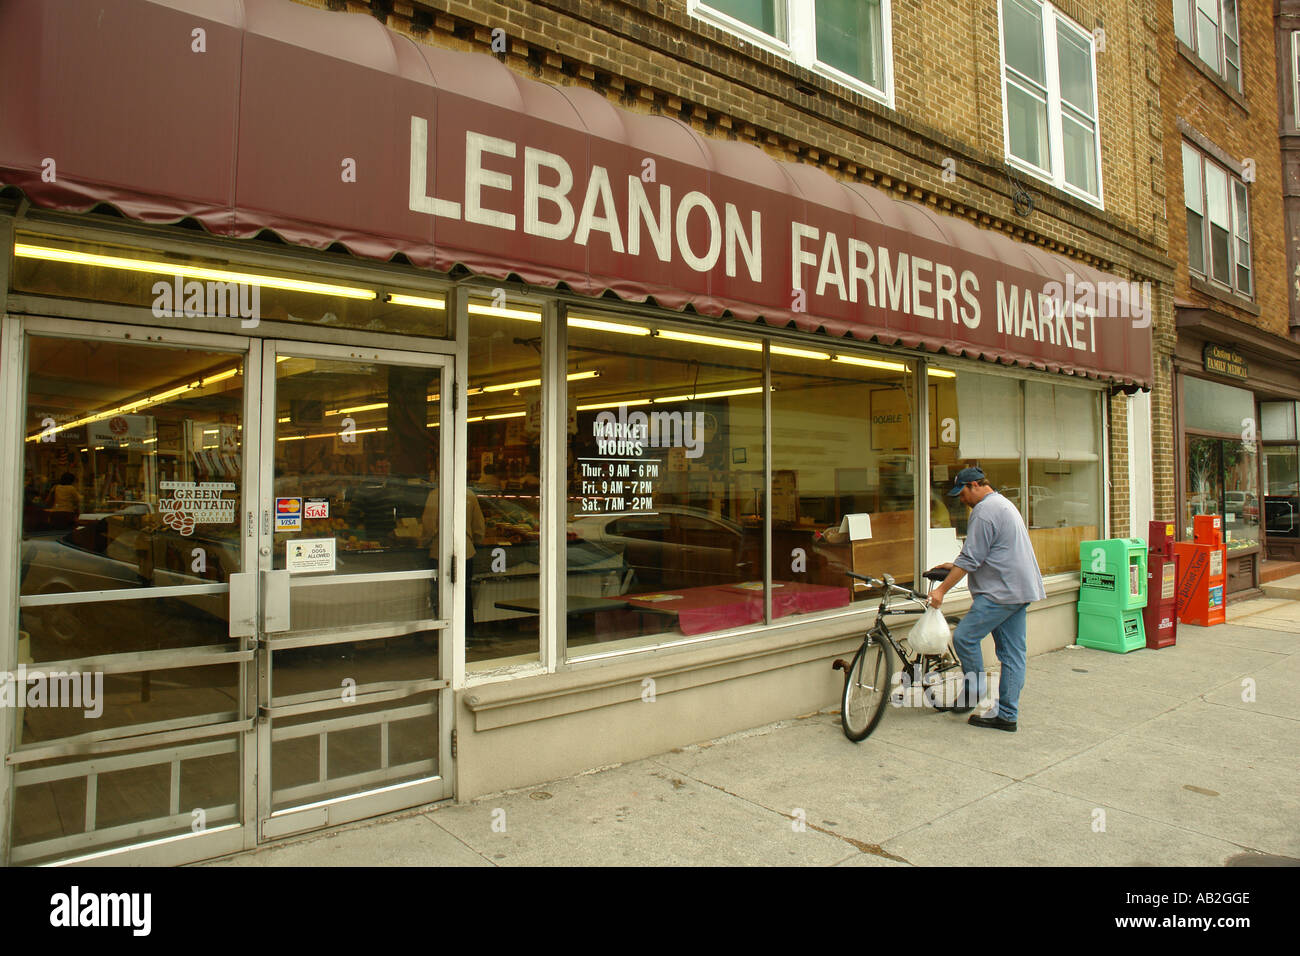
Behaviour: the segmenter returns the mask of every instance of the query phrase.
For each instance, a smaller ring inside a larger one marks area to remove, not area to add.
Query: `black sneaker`
[[[989,716],[972,715],[968,720],[968,723],[975,726],[1002,730],[1014,733],[1017,729],[1017,722],[1006,720],[997,715]]]

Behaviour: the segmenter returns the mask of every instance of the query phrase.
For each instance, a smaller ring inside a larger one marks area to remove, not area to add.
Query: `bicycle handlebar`
[[[928,606],[929,602],[927,597],[911,590],[882,580],[874,579],[867,575],[863,575],[852,571],[846,571],[850,577],[864,582],[871,586],[886,587],[901,592],[914,602]]]

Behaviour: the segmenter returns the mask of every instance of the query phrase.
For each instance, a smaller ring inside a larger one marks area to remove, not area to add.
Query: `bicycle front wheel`
[[[890,688],[891,662],[889,651],[879,642],[868,640],[859,649],[846,674],[841,706],[841,716],[843,731],[850,741],[859,742],[872,732],[882,716]]]

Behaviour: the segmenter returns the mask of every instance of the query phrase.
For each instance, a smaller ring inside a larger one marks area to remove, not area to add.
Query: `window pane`
[[[1079,542],[1096,539],[1101,526],[1100,489],[1100,398],[1096,392],[1064,386],[1030,382],[1025,384],[1026,438],[1029,469],[1029,531],[1042,574],[1079,570]]]
[[[242,489],[244,357],[235,353],[32,336],[29,346],[25,433],[21,589],[23,595],[226,583],[241,567],[241,539],[237,516]],[[63,642],[132,640],[139,633],[133,624],[119,635],[111,617],[108,626],[80,630],[70,625],[49,632]],[[225,602],[219,597],[185,598],[180,604],[195,618],[212,613],[221,623],[200,630],[225,640]],[[170,647],[180,629],[159,624],[157,632]],[[192,551],[204,549],[203,570],[194,570]],[[63,619],[53,614],[46,629]]]
[[[772,523],[773,612],[776,616],[836,606],[835,592],[849,599],[847,569],[877,577],[888,572],[902,584],[913,581],[915,558],[915,456],[912,442],[915,402],[911,364],[882,362],[892,368],[876,368],[773,353],[773,454]],[[872,526],[871,540],[854,545],[837,535],[843,515],[869,513]],[[818,531],[829,531],[820,541],[815,536]]]
[[[465,553],[472,556],[467,562],[466,662],[472,667],[477,662],[516,658],[536,660],[539,650],[539,616],[531,607],[539,600],[542,553],[540,537],[540,506],[541,358],[534,344],[540,341],[541,326],[538,321],[471,313],[469,321],[469,369],[467,421],[467,507]],[[582,564],[570,553],[569,574]],[[521,312],[536,311],[521,305],[514,307]]]
[[[1231,224],[1228,190],[1228,176],[1221,168],[1208,162],[1205,166],[1206,176],[1206,191],[1208,216],[1212,224],[1222,227],[1226,230]]]
[[[1181,40],[1189,46],[1193,43],[1190,14],[1190,7],[1192,0],[1173,0],[1175,32],[1176,37]]]
[[[1265,531],[1268,536],[1280,538],[1300,538],[1300,456],[1295,445],[1281,446],[1264,446],[1265,514]]]
[[[881,0],[817,0],[815,5],[817,56],[820,61],[883,90],[884,82],[883,57],[883,38],[881,26]]]
[[[568,441],[568,610],[566,635],[570,649],[621,640],[647,644],[763,622],[764,457],[761,344],[756,340],[722,339],[661,330],[656,338],[631,333],[646,326],[620,320],[594,330],[570,319],[568,353],[571,428]],[[575,370],[599,372],[598,377],[574,379]],[[780,493],[776,504],[788,509],[792,496]],[[847,590],[835,594],[847,604]]]
[[[1057,40],[1061,95],[1064,100],[1091,118],[1095,116],[1091,46],[1059,17],[1057,23]]]
[[[1098,188],[1097,179],[1095,134],[1092,128],[1076,122],[1068,116],[1063,116],[1062,123],[1066,181],[1092,195],[1096,195]]]
[[[931,450],[929,551],[927,561],[930,566],[952,560],[965,536],[969,512],[956,498],[947,496],[957,472],[968,465],[981,467],[992,486],[1020,507],[1020,456],[1021,412],[1019,383],[1014,379],[984,375],[963,370],[955,373],[933,368],[928,378],[930,415],[929,436]]]
[[[1012,155],[1041,169],[1050,170],[1050,162],[1047,107],[1045,103],[1027,93],[1008,81],[1006,88],[1010,146]]]
[[[1184,183],[1185,203],[1188,209],[1203,214],[1203,196],[1201,180],[1201,172],[1202,164],[1200,154],[1184,143],[1182,149],[1182,162]]]
[[[1189,261],[1190,268],[1204,275],[1207,271],[1205,261],[1204,218],[1189,209],[1187,213],[1187,222]]]
[[[775,38],[784,40],[786,32],[784,20],[784,4],[779,0],[710,0],[708,6]]]
[[[1185,377],[1183,402],[1187,429],[1241,435],[1246,420],[1254,418],[1254,403],[1253,394],[1246,390],[1198,378]]]
[[[1004,58],[1007,65],[1044,87],[1047,83],[1044,50],[1042,12],[1041,6],[1029,0],[1005,0],[1003,7],[1004,43]]]
[[[1238,290],[1247,295],[1251,294],[1249,230],[1247,192],[1244,183],[1234,179],[1233,183],[1235,223],[1234,227],[1236,239],[1235,249],[1237,269],[1236,286]]]
[[[1213,278],[1226,284],[1230,283],[1232,275],[1230,237],[1228,231],[1211,223],[1210,230],[1210,243],[1212,274]]]
[[[1262,402],[1261,407],[1261,438],[1266,441],[1273,440],[1295,441],[1297,437],[1296,421],[1298,405],[1293,402]]]
[[[1188,440],[1183,517],[1184,540],[1190,541],[1193,537],[1193,517],[1202,514],[1222,514],[1222,467],[1221,446],[1225,443],[1219,439],[1189,436]]]
[[[1224,537],[1229,553],[1258,545],[1260,524],[1257,446],[1253,442],[1248,445],[1240,441],[1224,441],[1222,452],[1224,468]]]
[[[1216,21],[1207,15],[1200,9],[1203,5],[1203,0],[1198,0],[1197,31],[1197,52],[1201,59],[1211,66],[1215,72],[1220,72],[1219,33]],[[1217,0],[1212,1],[1217,4]]]
[[[1238,27],[1237,6],[1236,0],[1223,0],[1222,8],[1223,12],[1222,26],[1226,45],[1230,55],[1237,48],[1239,39]]]

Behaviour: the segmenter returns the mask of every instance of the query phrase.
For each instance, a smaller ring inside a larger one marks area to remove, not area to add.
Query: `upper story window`
[[[690,14],[712,22],[748,40],[765,47],[805,67],[892,105],[892,72],[890,64],[890,0],[704,0],[689,0]]]
[[[1222,76],[1233,89],[1241,91],[1241,63],[1237,8],[1237,0],[1173,0],[1176,37],[1189,47],[1215,72]]]
[[[1099,134],[1093,37],[1058,13],[1051,4],[1037,0],[1001,0],[1001,18],[1006,154],[1009,162],[1099,206],[1102,200],[1099,147]]]
[[[1291,58],[1292,74],[1291,79],[1293,96],[1292,105],[1292,113],[1293,127],[1300,129],[1300,31],[1292,31],[1291,36]]]
[[[1189,266],[1192,272],[1249,297],[1252,293],[1249,216],[1246,187],[1242,180],[1188,144],[1182,143],[1182,156],[1188,235]]]

